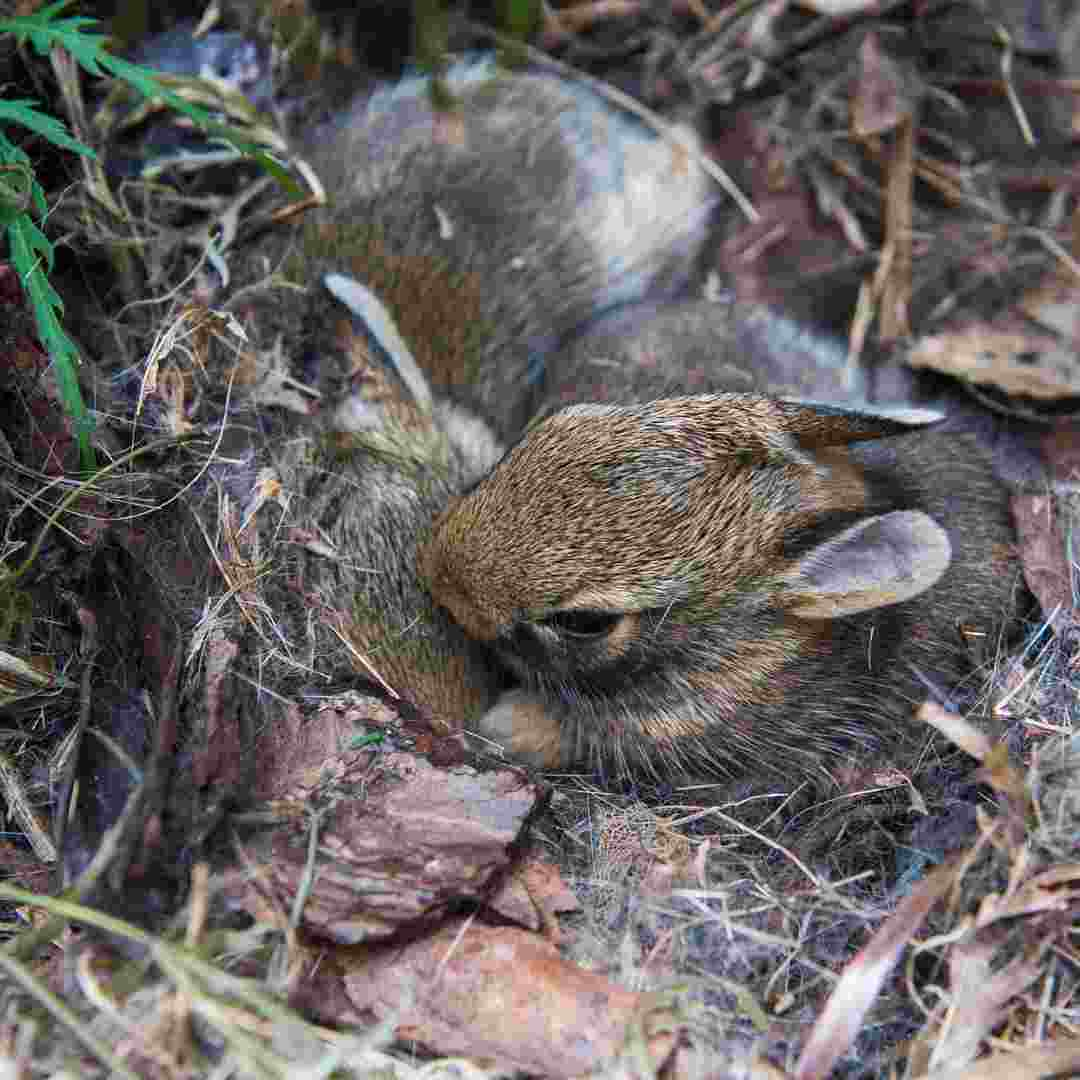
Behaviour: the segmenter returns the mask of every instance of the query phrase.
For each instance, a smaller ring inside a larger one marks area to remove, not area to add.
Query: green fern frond
[[[60,321],[63,310],[62,300],[48,280],[47,271],[52,269],[53,250],[50,243],[28,214],[22,212],[6,226],[12,260],[34,312],[41,343],[52,359],[61,403],[71,419],[79,445],[84,467],[93,467],[89,455],[89,437],[93,424],[79,391],[76,369],[79,360],[77,347],[64,331]]]
[[[89,469],[94,465],[89,442],[92,421],[79,392],[77,376],[78,350],[63,329],[60,319],[64,304],[47,278],[53,264],[53,248],[48,239],[35,223],[32,214],[43,216],[47,209],[45,194],[34,174],[28,156],[0,131],[0,224],[7,232],[12,262],[33,311],[41,344],[52,358],[61,403],[71,420],[78,443],[82,467]],[[58,146],[91,157],[95,156],[91,149],[69,135],[62,122],[35,109],[33,101],[0,101],[0,123],[13,123],[29,129]]]
[[[110,75],[125,81],[144,96],[159,98],[204,128],[213,124],[206,112],[164,87],[151,70],[112,55],[107,51],[105,35],[89,32],[89,28],[97,25],[97,20],[84,16],[56,17],[67,4],[66,0],[60,0],[29,15],[0,18],[0,31],[14,34],[19,41],[28,40],[39,55],[47,56],[52,47],[58,45],[67,50],[78,64],[92,76],[100,78]]]
[[[12,259],[34,313],[41,342],[52,358],[61,401],[73,422],[84,469],[94,467],[88,438],[93,424],[79,392],[76,370],[78,350],[61,326],[62,301],[47,279],[54,258],[51,244],[30,215],[44,216],[47,204],[26,154],[3,135],[2,125],[19,125],[61,148],[95,159],[95,151],[72,136],[62,121],[39,111],[32,100],[0,101],[0,224],[7,232]],[[296,185],[264,149],[237,137],[235,131],[212,121],[207,113],[164,86],[151,70],[109,54],[105,36],[91,31],[98,21],[84,16],[59,17],[68,0],[59,0],[28,15],[0,17],[0,32],[14,35],[19,42],[28,41],[38,54],[46,57],[54,46],[63,47],[90,76],[101,78],[110,75],[125,82],[145,97],[159,99],[195,122],[210,135],[224,139],[241,152],[257,159],[265,169],[291,187]]]
[[[38,111],[34,101],[26,99],[19,99],[8,101],[0,100],[0,123],[11,123],[20,125],[34,132],[55,145],[89,157],[97,157],[92,149],[70,135],[64,123],[55,117]]]

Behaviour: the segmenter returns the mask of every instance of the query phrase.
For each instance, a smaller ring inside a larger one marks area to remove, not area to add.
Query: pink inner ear
[[[790,586],[797,598],[791,613],[804,618],[836,618],[913,599],[936,583],[948,567],[951,557],[951,545],[947,534],[931,517],[919,511],[896,511],[866,519],[824,542],[803,557],[789,577]]]

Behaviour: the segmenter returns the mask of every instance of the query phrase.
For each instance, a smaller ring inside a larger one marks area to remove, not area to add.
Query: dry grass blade
[[[107,1065],[114,1075],[123,1077],[127,1080],[139,1080],[138,1075],[113,1055],[110,1049],[103,1041],[96,1037],[82,1018],[64,1001],[57,996],[25,968],[22,963],[0,949],[0,970],[16,982],[61,1025],[69,1030],[75,1038],[103,1064]],[[16,889],[29,902],[40,899]]]
[[[927,1080],[1046,1080],[1076,1076],[1080,1070],[1080,1039],[1069,1039],[1050,1046],[1039,1045],[1022,1048],[1014,1051],[999,1053],[963,1068],[934,1070]]]
[[[916,711],[916,719],[932,726],[977,760],[982,761],[990,754],[993,745],[988,737],[960,714],[949,711],[934,701],[927,701]]]
[[[991,970],[995,950],[993,945],[974,939],[955,942],[950,951],[950,980],[952,991],[952,1002],[946,1017],[942,1036],[934,1047],[930,1060],[931,1073],[942,1067],[960,1068],[974,1060],[982,1041],[1002,1020],[1009,1002],[1033,982],[1040,974],[1041,966],[1037,956],[1019,956],[1000,971]]]
[[[178,989],[188,1010],[211,1027],[216,1042],[223,1046],[222,1067],[229,1063],[237,1073],[262,1080],[297,1075],[329,1075],[335,1068],[352,1066],[358,1076],[371,1069],[391,1069],[386,1075],[410,1075],[411,1071],[376,1050],[377,1044],[389,1041],[388,1025],[377,1025],[362,1038],[322,1028],[305,1020],[258,980],[231,975],[218,961],[207,960],[188,945],[169,942],[120,919],[68,900],[37,895],[0,883],[0,898],[45,909],[56,919],[77,921],[148,949],[155,966],[166,976],[164,981],[149,977],[144,989],[151,995],[152,1023],[133,1028],[129,1019],[120,1023],[126,1032],[125,1049],[137,1056],[143,1052],[140,1042],[152,1037],[166,1018],[172,1019]],[[54,996],[10,951],[0,951],[0,970],[18,983],[114,1075],[135,1080],[141,1075],[125,1063],[72,1005]],[[103,1000],[110,987],[95,981],[94,996]],[[252,949],[252,941],[242,946],[243,934],[230,939],[241,952]],[[107,1011],[120,1018],[114,1003]],[[161,1048],[149,1047],[145,1051],[155,1053]]]
[[[57,857],[56,848],[34,810],[26,795],[24,786],[18,772],[6,754],[0,754],[0,791],[2,791],[5,804],[26,835],[38,859],[47,864],[55,863]]]
[[[0,650],[0,707],[9,706],[24,698],[43,691],[56,690],[70,685],[64,677],[52,671],[43,671],[30,662],[4,650]]]
[[[864,1019],[905,946],[909,943],[931,909],[953,886],[956,872],[955,862],[949,862],[937,868],[919,883],[847,967],[812,1030],[794,1071],[795,1080],[816,1080],[827,1076],[860,1029]]]

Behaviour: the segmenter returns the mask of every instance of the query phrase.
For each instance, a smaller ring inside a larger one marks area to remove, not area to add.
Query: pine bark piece
[[[281,910],[291,911],[298,893],[305,890],[300,926],[318,937],[346,945],[383,939],[410,925],[440,917],[450,902],[484,902],[511,861],[512,847],[545,792],[519,770],[507,767],[487,769],[459,761],[442,767],[420,753],[406,750],[367,749],[344,752],[324,762],[319,774],[325,779],[300,800],[294,787],[285,806],[289,820],[274,832],[262,881],[269,881]],[[312,827],[318,830],[314,867],[309,865]],[[322,814],[310,814],[322,805]]]

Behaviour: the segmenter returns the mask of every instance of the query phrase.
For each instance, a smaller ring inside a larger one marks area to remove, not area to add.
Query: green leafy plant
[[[12,125],[26,128],[59,148],[92,158],[97,156],[93,149],[72,136],[62,121],[39,110],[32,99],[0,100],[0,225],[7,234],[12,260],[35,316],[40,341],[52,359],[62,404],[72,420],[84,469],[94,467],[88,438],[93,423],[80,394],[76,372],[78,349],[62,327],[63,302],[48,280],[54,257],[53,246],[38,224],[48,213],[47,201],[28,155],[7,136],[5,129]],[[231,130],[211,121],[208,115],[165,87],[151,70],[109,54],[103,35],[90,32],[97,20],[79,16],[59,17],[69,0],[60,0],[29,15],[0,18],[0,34],[12,34],[21,43],[27,40],[39,55],[46,56],[53,47],[63,48],[90,76],[120,78],[145,97],[160,99],[190,118],[208,134],[223,138],[245,153],[250,153],[279,178],[283,171],[264,152],[237,139]]]

